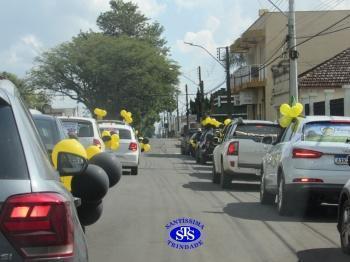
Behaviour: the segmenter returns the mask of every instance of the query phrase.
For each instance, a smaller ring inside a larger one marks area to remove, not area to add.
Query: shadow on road
[[[198,171],[210,171],[211,173],[212,169],[212,166],[210,165],[203,165],[201,166],[194,166],[193,168]]]
[[[173,154],[175,153],[169,154],[165,153],[159,154],[152,153],[148,153],[148,154],[143,155],[148,158],[174,158],[185,159],[188,157],[180,154]]]
[[[299,261],[297,262],[349,262],[350,260],[350,256],[343,254],[340,248],[324,248],[322,249],[312,249],[300,251],[297,254]]]
[[[190,173],[189,176],[194,177],[201,179],[210,180],[212,179],[212,174],[208,172],[202,173],[194,172],[196,173]]]
[[[270,206],[262,205],[257,202],[240,202],[238,203],[231,203],[224,207],[223,211],[227,214],[233,217],[250,220],[267,221],[292,221],[313,222],[332,223],[336,222],[337,218],[337,207],[322,206],[320,207],[311,209],[304,212],[300,212],[298,215],[292,216],[283,217],[278,214],[275,206]]]
[[[212,181],[207,181],[209,182],[189,182],[188,184],[184,184],[183,187],[189,189],[191,189],[195,191],[224,191],[220,186],[211,182]],[[260,188],[259,184],[247,183],[233,183],[235,184],[231,184],[229,188],[225,190],[225,191],[236,192],[259,192],[259,188]],[[194,176],[203,179],[211,179],[211,173],[206,174],[204,173],[192,173],[194,174],[190,174],[190,176]]]

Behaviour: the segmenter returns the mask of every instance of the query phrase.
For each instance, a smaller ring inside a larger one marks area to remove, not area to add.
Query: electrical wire
[[[342,28],[338,29],[328,32],[323,33],[318,35],[318,36],[322,36],[331,34],[345,30],[350,29],[350,26],[349,26]],[[312,36],[304,36],[296,37],[296,39],[303,39],[313,37],[314,35]]]

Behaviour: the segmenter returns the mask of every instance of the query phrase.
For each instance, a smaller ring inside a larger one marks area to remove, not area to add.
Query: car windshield
[[[321,122],[312,122],[308,123],[304,126],[303,133],[303,137],[304,141],[325,142],[348,143],[350,142],[350,122],[325,121]]]
[[[1,135],[0,144],[0,179],[28,179],[28,173],[27,166],[22,146],[17,128],[12,112],[11,107],[2,103],[0,99],[0,137]]]
[[[68,136],[70,135],[74,135],[78,137],[84,138],[85,137],[94,137],[93,127],[91,122],[85,121],[78,121],[62,119],[62,124],[65,131]]]
[[[120,139],[129,140],[132,138],[131,131],[129,129],[113,127],[102,127],[101,129],[100,127],[101,134],[104,131],[109,131],[113,133],[113,132],[117,134],[118,134]]]
[[[55,120],[47,119],[48,120],[34,118],[34,121],[37,128],[40,136],[47,150],[52,150],[55,144],[57,144],[61,139],[58,128],[56,124]]]
[[[255,141],[260,142],[263,137],[265,137],[269,136],[273,138],[273,141],[275,141],[281,131],[282,130],[280,126],[276,125],[266,124],[262,124],[258,123],[260,124],[248,124],[238,125],[236,128],[232,137],[234,138],[245,139],[250,139]]]

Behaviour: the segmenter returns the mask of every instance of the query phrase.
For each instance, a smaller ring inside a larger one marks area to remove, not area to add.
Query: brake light
[[[239,149],[239,142],[237,141],[233,142],[231,142],[228,147],[227,154],[228,155],[238,155]]]
[[[314,178],[297,178],[292,180],[294,181],[292,182],[299,183],[323,183],[323,180],[322,179]]]
[[[138,147],[137,143],[133,142],[131,142],[129,146],[129,150],[133,151],[137,151]]]
[[[41,259],[57,257],[65,258],[73,256],[73,245],[74,231],[72,221],[73,221],[69,203],[64,197],[56,193],[33,193],[13,196],[7,199],[2,208],[2,212],[0,218],[0,228],[3,234],[25,259]]]
[[[95,146],[99,146],[97,147],[101,148],[101,143],[99,139],[94,138],[93,141],[93,145]]]
[[[315,158],[319,158],[324,154],[321,152],[307,149],[295,148],[293,150],[293,158]]]

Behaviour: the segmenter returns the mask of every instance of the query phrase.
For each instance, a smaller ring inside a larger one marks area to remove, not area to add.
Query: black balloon
[[[149,139],[148,138],[144,138],[142,142],[145,144],[149,144]]]
[[[83,226],[88,226],[93,224],[97,222],[101,216],[103,211],[103,204],[102,199],[101,201],[95,202],[82,202],[82,205],[77,208],[78,215],[80,222]]]
[[[89,162],[100,167],[105,171],[108,176],[109,180],[109,187],[112,187],[118,183],[121,178],[122,174],[122,166],[120,162],[116,156],[112,153],[104,152],[99,154],[98,154],[91,158]]]
[[[72,193],[73,195],[82,199],[82,201],[91,202],[96,202],[102,200],[105,195],[107,194],[109,185],[109,180],[107,175],[105,171],[101,167],[94,165],[89,164],[85,172],[80,175],[73,176],[71,184]]]

